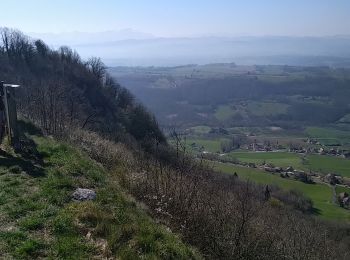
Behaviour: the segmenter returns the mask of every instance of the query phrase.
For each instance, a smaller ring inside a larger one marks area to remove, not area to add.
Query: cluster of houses
[[[348,193],[344,192],[343,192],[338,195],[338,201],[340,206],[347,209],[350,209],[350,197]]]
[[[347,185],[347,184],[343,177],[336,174],[330,173],[322,177],[322,179],[323,181],[332,185],[343,184]]]
[[[297,170],[290,166],[285,168],[279,167],[273,166],[275,165],[265,163],[260,165],[256,165],[255,163],[242,162],[237,160],[235,161],[228,160],[224,158],[220,158],[220,161],[224,162],[228,162],[241,165],[246,167],[253,168],[257,168],[273,174],[279,175],[282,178],[288,178],[300,181],[306,183],[314,183],[316,182],[327,183],[333,186],[335,185],[339,185],[350,188],[350,178],[343,178],[342,176],[332,173],[327,174],[325,175],[310,171],[311,172],[306,172],[301,170]],[[338,201],[340,206],[350,210],[350,197],[348,193],[343,192],[338,195]],[[212,157],[207,159],[212,160]],[[215,158],[216,161],[219,158]],[[219,156],[224,155],[223,153]]]
[[[292,178],[301,181],[305,183],[312,183],[314,182],[312,177],[316,177],[316,173],[307,173],[303,171],[299,170],[295,170],[294,168],[290,166],[284,169],[285,168],[279,167],[275,167],[271,165],[267,164],[262,165],[258,167],[267,172],[278,174],[283,178]]]
[[[327,149],[323,147],[318,148],[316,147],[310,147],[306,148],[301,146],[299,147],[295,147],[295,146],[289,148],[289,152],[304,154],[307,153],[324,155],[333,156],[338,156],[344,158],[350,158],[350,152],[349,150],[339,149],[335,149],[333,148]]]
[[[272,144],[269,142],[259,143],[254,141],[254,142],[244,147],[241,147],[251,151],[260,152],[265,152],[276,151],[284,149],[284,147],[280,145],[276,144]]]

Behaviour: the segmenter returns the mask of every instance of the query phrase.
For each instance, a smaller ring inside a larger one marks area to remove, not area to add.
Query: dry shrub
[[[68,135],[69,140],[76,145],[86,152],[89,156],[109,169],[113,169],[117,167],[122,167],[126,169],[134,168],[133,167],[135,164],[135,157],[125,145],[121,143],[116,143],[101,137],[97,134],[86,130],[76,129],[77,130],[70,131]]]
[[[105,140],[93,133],[77,130],[70,134],[69,138],[87,152],[90,156],[110,169],[114,169],[122,164],[125,169],[129,169],[127,174],[122,175],[129,191],[140,200],[146,203],[154,216],[173,230],[182,234],[185,240],[200,249],[202,253],[210,259],[331,259],[349,259],[349,244],[344,237],[337,236],[338,229],[286,206],[282,202],[278,207],[272,202],[265,201],[264,192],[264,187],[240,180],[236,177],[223,175],[216,173],[203,161],[196,161],[186,156],[179,155],[171,166],[152,156],[147,157],[135,151],[131,152],[124,145]],[[277,198],[288,202],[281,193],[276,191]],[[287,197],[294,202],[298,199],[298,194]]]

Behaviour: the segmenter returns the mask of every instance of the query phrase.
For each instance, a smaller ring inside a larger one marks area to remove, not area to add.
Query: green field
[[[215,169],[225,173],[232,174],[236,171],[240,178],[247,179],[255,182],[261,184],[275,185],[283,189],[288,190],[296,190],[302,192],[305,196],[310,198],[313,202],[316,209],[318,209],[321,217],[326,219],[335,220],[341,220],[350,221],[350,212],[337,206],[332,203],[332,191],[330,187],[324,184],[307,184],[297,181],[282,178],[276,175],[266,173],[260,170],[250,168],[242,167],[230,164],[220,163],[216,162],[214,165]]]
[[[350,177],[350,160],[342,158],[330,156],[318,155],[307,155],[305,164],[302,163],[302,158],[299,154],[284,152],[231,152],[228,156],[232,158],[235,158],[242,162],[259,164],[266,163],[272,164],[279,167],[286,167],[291,166],[296,169],[301,170],[310,170],[315,171],[326,174],[329,173],[335,173],[346,177]]]
[[[230,119],[232,116],[238,113],[246,114],[247,112],[253,115],[258,116],[269,116],[274,115],[283,114],[287,113],[288,105],[282,103],[272,102],[261,102],[249,101],[246,106],[241,107],[243,106],[238,105],[238,108],[233,107],[232,104],[224,105],[220,105],[215,111],[215,116],[218,120],[223,121]]]
[[[199,134],[197,135],[205,134],[209,133],[211,129],[211,127],[203,125],[198,125],[200,126],[195,126],[188,129],[192,132],[194,133],[192,134]]]
[[[323,173],[336,173],[343,176],[348,177],[350,177],[350,160],[342,158],[329,156],[315,155],[308,155],[307,157],[308,161],[308,165],[305,165],[310,169],[315,171],[319,171]]]
[[[289,106],[289,105],[281,103],[273,102],[249,102],[247,107],[249,112],[254,115],[259,116],[268,116],[273,115],[284,114],[286,113]]]
[[[215,116],[218,120],[223,121],[227,120],[228,119],[234,115],[237,111],[233,109],[230,105],[221,105],[216,109],[215,114]]]
[[[302,169],[306,167],[302,164],[302,163],[300,155],[294,153],[280,152],[233,152],[228,155],[229,157],[235,158],[242,162],[246,162],[249,163],[249,162],[257,164],[263,164],[264,162],[269,164],[273,164],[274,166],[285,167],[291,166],[297,169]]]
[[[350,196],[350,188],[345,187],[337,185],[336,188],[336,193],[338,194],[342,192],[345,192],[349,194]]]
[[[342,144],[342,145],[350,143],[350,132],[348,131],[344,131],[332,128],[312,127],[306,127],[305,132],[309,137],[313,138],[317,138],[322,144],[327,145]]]
[[[192,146],[190,145],[194,144],[197,146],[203,146],[205,151],[216,153],[221,152],[221,143],[225,141],[227,141],[229,140],[224,138],[216,139],[210,139],[192,138],[187,138],[186,141],[187,146]]]

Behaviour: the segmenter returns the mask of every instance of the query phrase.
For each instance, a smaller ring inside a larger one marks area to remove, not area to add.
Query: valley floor
[[[248,180],[261,184],[268,185],[274,185],[287,190],[295,190],[300,192],[312,200],[316,210],[315,214],[325,219],[334,220],[350,221],[350,211],[342,208],[335,204],[333,200],[333,196],[332,187],[328,185],[319,183],[309,184],[294,180],[282,178],[276,175],[270,174],[258,169],[254,169],[235,165],[228,163],[223,163],[215,162],[214,165],[215,169],[224,173],[231,174],[237,173],[239,177]]]

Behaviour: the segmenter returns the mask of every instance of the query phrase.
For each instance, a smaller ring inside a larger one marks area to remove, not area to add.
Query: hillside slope
[[[124,193],[117,180],[116,174],[108,171],[90,159],[83,153],[69,145],[56,141],[51,138],[42,136],[38,130],[26,123],[21,123],[21,128],[26,130],[22,137],[22,152],[16,154],[4,144],[0,156],[0,258],[30,259],[37,258],[82,259],[105,258],[109,257],[121,259],[200,259],[199,255],[192,249],[181,242],[180,238],[173,234],[164,227],[155,223],[137,204],[134,200]],[[97,194],[97,199],[93,201],[78,202],[72,201],[72,193],[77,187],[93,189]]]
[[[26,117],[41,127],[48,134],[61,134],[65,131],[76,128],[82,128],[95,131],[114,140],[128,141],[132,143],[143,143],[155,139],[162,143],[166,141],[153,116],[147,112],[143,105],[135,101],[133,96],[110,77],[106,71],[104,65],[99,58],[92,58],[84,62],[77,53],[68,47],[64,46],[56,50],[49,48],[43,41],[30,39],[19,31],[0,27],[0,68],[1,80],[22,85],[16,93],[19,111]]]

